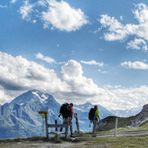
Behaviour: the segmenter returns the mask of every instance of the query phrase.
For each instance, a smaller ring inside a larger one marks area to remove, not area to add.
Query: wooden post
[[[75,112],[74,116],[76,120],[76,124],[78,135],[80,133],[79,124],[78,118],[78,114],[76,113]]]
[[[58,131],[57,122],[57,120],[55,120],[55,126],[56,124],[55,131]]]
[[[117,132],[118,124],[118,118],[116,116],[115,121],[115,127],[114,136],[117,136]]]
[[[39,113],[43,118],[44,116],[45,121],[45,125],[46,133],[46,138],[48,139],[49,138],[48,135],[48,116],[47,118],[48,112],[42,111],[40,111]]]

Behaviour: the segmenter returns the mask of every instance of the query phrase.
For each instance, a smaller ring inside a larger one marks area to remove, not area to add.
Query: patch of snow
[[[31,93],[35,95],[39,98],[39,99],[41,102],[42,104],[45,100],[49,99],[47,98],[49,97],[44,94],[41,95],[41,96],[35,91]]]

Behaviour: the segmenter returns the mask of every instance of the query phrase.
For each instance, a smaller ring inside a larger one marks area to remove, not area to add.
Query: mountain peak
[[[41,103],[45,102],[46,101],[50,101],[48,100],[53,101],[55,101],[54,97],[51,95],[40,91],[35,89],[31,90],[30,90],[26,92],[25,92],[21,95],[15,98],[12,102],[12,103],[17,104],[25,104],[30,102],[39,101]]]

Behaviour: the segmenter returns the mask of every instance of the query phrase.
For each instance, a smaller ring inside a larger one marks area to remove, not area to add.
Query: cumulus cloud
[[[127,109],[127,110],[131,108],[142,107],[143,105],[148,103],[148,87],[146,86],[138,86],[140,87],[132,88],[121,88],[123,87],[117,88],[112,87],[108,88],[109,87],[104,88],[104,92],[100,92],[100,94],[98,98],[98,101],[95,97],[92,101],[97,102],[95,103],[102,102],[102,106],[103,105],[110,109],[110,108],[113,109]]]
[[[140,38],[136,38],[133,40],[128,42],[127,44],[127,48],[132,49],[140,50],[147,51],[148,51],[148,47],[146,41]]]
[[[84,97],[92,96],[92,97],[97,95],[98,91],[98,88],[96,84],[94,83],[92,79],[88,78],[87,78],[83,75],[83,71],[82,67],[80,63],[74,60],[71,60],[69,61],[64,65],[62,67],[63,80],[69,84],[70,84],[70,85],[72,92],[73,93],[79,96],[86,96]]]
[[[142,39],[147,41],[148,39],[148,6],[142,3],[135,5],[135,10],[133,12],[135,19],[139,22],[136,24],[123,24],[116,19],[116,18],[109,16],[106,14],[101,15],[99,21],[103,27],[107,29],[107,31],[108,32],[104,33],[104,39],[110,41],[122,40],[129,36],[136,36],[138,38],[142,38]]]
[[[33,11],[33,6],[34,5],[30,4],[29,0],[25,0],[23,5],[20,7],[19,11],[20,15],[21,13],[22,19],[27,20],[31,19],[30,18],[30,15]]]
[[[140,61],[133,61],[135,62],[128,61],[124,61],[126,62],[122,62],[121,65],[123,67],[129,69],[142,70],[148,70],[148,64],[145,63]]]
[[[88,21],[87,17],[84,13],[80,8],[76,8],[72,7],[69,3],[63,0],[58,1],[56,0],[43,0],[33,1],[25,0],[23,4],[20,8],[18,12],[21,14],[23,20],[31,21],[33,24],[35,19],[35,23],[41,21],[42,24],[43,22],[43,27],[45,28],[49,28],[52,30],[55,28],[61,31],[65,31],[67,32],[79,30],[81,27],[88,23]],[[11,0],[11,3],[15,3],[16,2],[15,0]]]
[[[35,88],[36,89],[44,90],[42,89],[44,88],[50,92],[61,91],[68,90],[67,85],[67,84],[59,79],[57,75],[53,69],[48,69],[34,62],[26,60],[26,59],[20,56],[14,57],[5,53],[1,52],[0,53],[0,85],[5,89],[9,91],[17,90],[18,91],[22,91]]]
[[[140,4],[136,5],[136,8],[133,12],[133,13],[135,17],[138,21],[140,23],[144,23],[148,21],[148,6],[142,3],[138,3]]]
[[[43,6],[43,7],[47,5],[47,1],[49,0],[38,0],[37,5],[42,6]]]
[[[81,60],[82,65],[83,64],[90,65],[95,65],[99,67],[103,67],[104,65],[104,63],[102,62],[96,62],[95,60],[85,61]]]
[[[58,29],[62,31],[68,31],[66,32],[78,30],[80,28],[84,25],[88,23],[87,18],[84,13],[81,9],[77,9],[70,6],[67,2],[63,1],[49,0],[48,3],[49,4],[48,11],[46,11],[42,12],[42,19],[44,22],[44,27],[47,28],[48,28],[49,25],[52,25],[53,27]]]
[[[38,53],[35,55],[37,59],[41,60],[50,64],[53,63],[57,62],[52,58],[48,56],[44,56],[43,54],[39,53]]]
[[[74,60],[70,60],[65,63],[61,68],[61,74],[57,74],[53,69],[49,69],[43,66],[32,61],[26,59],[21,56],[13,56],[3,52],[0,52],[0,103],[8,102],[18,95],[25,91],[32,89],[37,89],[48,92],[56,97],[58,101],[65,102],[69,97],[69,101],[76,103],[83,103],[89,101],[94,104],[100,104],[110,109],[129,109],[134,107],[138,107],[148,103],[148,86],[142,86],[135,88],[124,88],[118,87],[114,88],[110,87],[99,87],[91,78],[87,78],[84,74],[82,65],[78,62]]]
[[[104,39],[109,41],[120,40],[126,37],[128,33],[126,29],[123,24],[121,24],[118,20],[113,17],[111,17],[106,14],[103,15],[102,14],[100,19],[101,20],[99,20],[103,27],[108,28],[108,32],[104,34]]]

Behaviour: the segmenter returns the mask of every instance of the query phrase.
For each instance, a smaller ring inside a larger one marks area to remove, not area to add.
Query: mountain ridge
[[[5,138],[24,137],[39,136],[43,135],[42,131],[44,127],[43,126],[43,122],[41,116],[37,113],[40,111],[47,111],[48,113],[48,122],[52,122],[52,124],[56,118],[58,122],[62,122],[62,119],[58,118],[59,108],[60,110],[60,105],[52,95],[33,89],[26,92],[17,97],[9,103],[0,106],[0,138]],[[93,107],[93,105],[92,104],[87,102],[87,103],[80,105],[75,105],[74,110],[74,111],[78,113],[79,117],[80,127],[83,131],[89,130],[89,125],[88,114],[89,108]],[[101,119],[112,114],[107,110],[101,106],[99,106],[99,107],[101,111]]]

